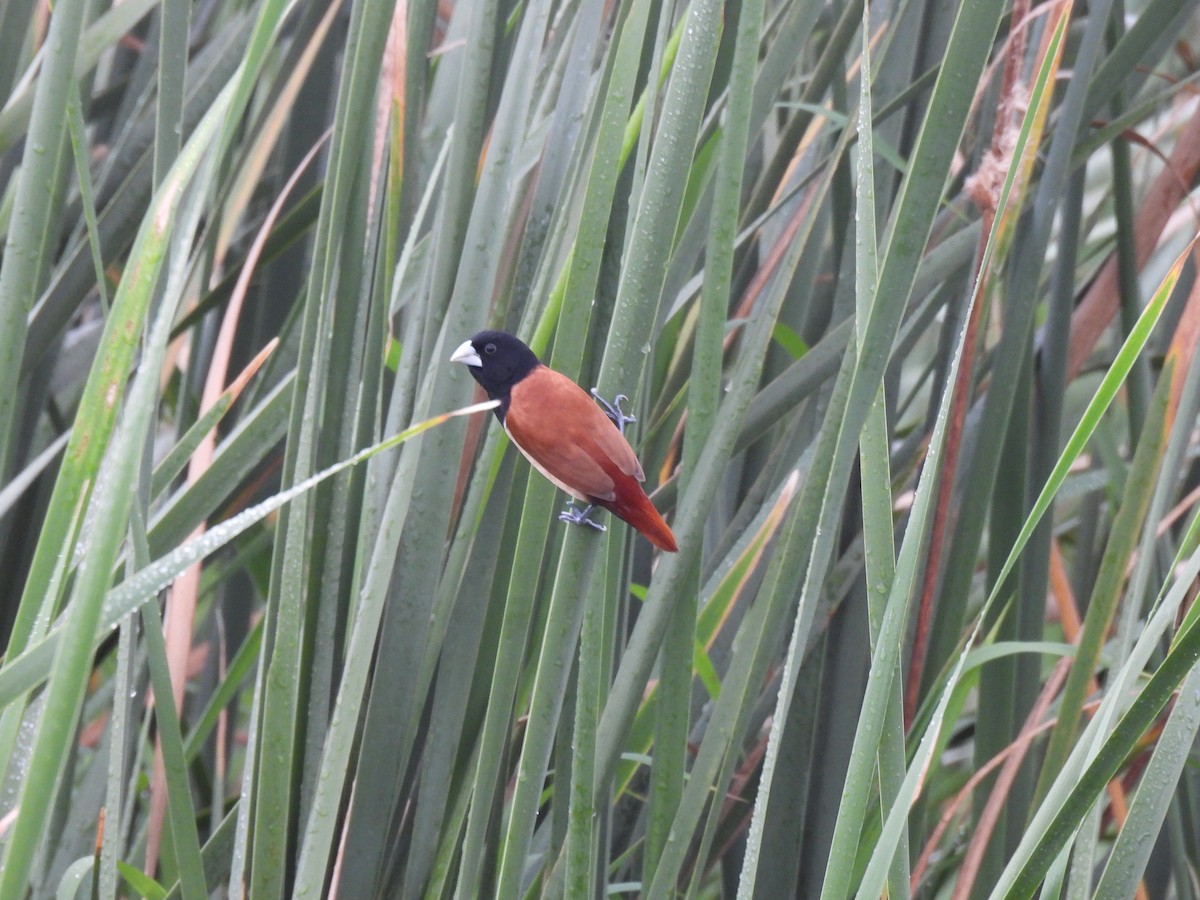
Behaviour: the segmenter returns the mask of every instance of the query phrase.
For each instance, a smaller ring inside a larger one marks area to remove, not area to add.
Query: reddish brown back
[[[643,490],[644,472],[630,444],[592,398],[570,379],[541,365],[512,387],[510,403],[504,419],[505,428],[519,448],[547,477],[576,497],[606,508],[633,526],[660,549],[676,552],[674,536]]]

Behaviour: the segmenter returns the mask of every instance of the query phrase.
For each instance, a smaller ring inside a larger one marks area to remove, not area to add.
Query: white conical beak
[[[482,365],[481,359],[472,344],[470,340],[466,340],[450,355],[450,361],[463,363],[470,366],[479,367]]]

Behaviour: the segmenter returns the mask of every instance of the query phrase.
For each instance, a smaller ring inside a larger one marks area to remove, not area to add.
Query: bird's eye
[[[496,345],[493,343],[489,343],[485,345],[484,350],[485,354],[491,355],[495,353],[497,349]]]

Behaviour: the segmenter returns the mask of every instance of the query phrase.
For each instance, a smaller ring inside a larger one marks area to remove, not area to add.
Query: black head
[[[471,374],[492,399],[500,399],[505,406],[512,387],[540,364],[535,354],[520,340],[507,332],[490,330],[480,332],[458,347],[450,357],[451,361],[461,362],[467,365]]]

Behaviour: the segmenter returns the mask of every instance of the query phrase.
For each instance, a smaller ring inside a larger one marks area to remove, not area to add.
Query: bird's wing
[[[539,367],[512,387],[510,406],[505,417],[506,430],[522,452],[547,478],[572,495],[586,501],[615,499],[615,482],[623,476],[644,480],[644,474],[633,450],[609,418],[600,410],[591,397],[568,378],[544,366]]]

